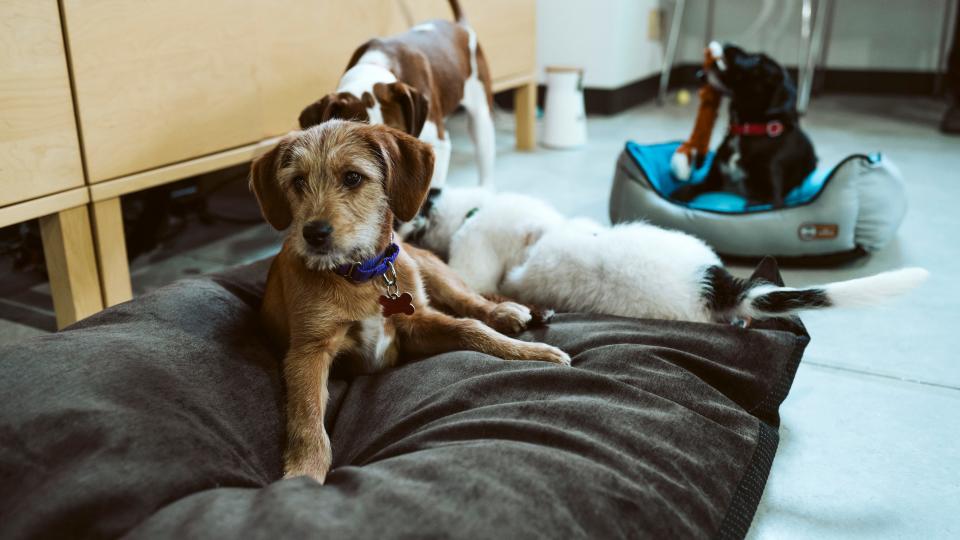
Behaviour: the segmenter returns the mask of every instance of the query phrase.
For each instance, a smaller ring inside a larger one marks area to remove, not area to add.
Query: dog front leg
[[[435,255],[428,251],[405,244],[404,249],[416,261],[428,295],[431,301],[442,306],[456,315],[477,319],[498,331],[504,333],[518,333],[524,330],[532,318],[531,310],[526,306],[504,299],[495,302],[471,290],[464,281]]]
[[[783,167],[778,164],[771,164],[769,174],[770,202],[775,209],[784,206],[784,198],[785,194],[783,193],[784,177]]]
[[[475,319],[458,319],[424,306],[411,316],[392,318],[400,334],[399,346],[402,354],[417,356],[433,355],[456,350],[472,350],[508,360],[528,360],[545,361],[565,365],[570,365],[570,357],[558,348],[542,343],[532,343],[510,338],[499,333]]]
[[[492,188],[494,163],[496,153],[495,128],[492,116],[491,105],[487,88],[479,77],[470,77],[466,82],[464,88],[464,96],[461,102],[468,114],[468,128],[475,147],[477,163],[479,172],[479,182],[482,187]]]
[[[495,139],[495,128],[490,110],[485,99],[474,111],[469,111],[468,126],[476,150],[479,175],[479,182],[482,187],[493,188],[493,173],[496,150]]]
[[[328,397],[327,382],[330,367],[343,336],[342,331],[337,337],[328,340],[314,341],[292,345],[284,361],[284,377],[286,385],[287,422],[286,445],[284,456],[284,477],[288,478],[303,475],[310,476],[323,483],[330,468],[332,457],[330,441],[324,426],[324,416]]]
[[[445,133],[442,139],[439,133],[440,126],[429,120],[425,122],[419,137],[420,140],[429,144],[433,147],[435,158],[435,162],[430,185],[431,189],[440,190],[444,187],[447,178],[452,148],[449,131]]]

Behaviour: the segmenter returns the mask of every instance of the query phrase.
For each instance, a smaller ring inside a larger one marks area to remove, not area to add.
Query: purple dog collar
[[[373,258],[364,261],[341,265],[335,269],[335,272],[345,278],[355,283],[362,283],[387,273],[397,258],[400,252],[400,246],[395,243],[390,243],[383,252]]]

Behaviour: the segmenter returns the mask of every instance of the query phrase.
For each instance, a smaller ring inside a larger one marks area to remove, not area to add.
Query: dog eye
[[[343,179],[343,184],[348,188],[353,188],[357,186],[361,183],[362,179],[362,175],[360,173],[353,171],[349,171],[344,174]]]
[[[291,184],[295,190],[299,193],[303,193],[306,188],[306,179],[302,176],[297,176],[292,180]]]

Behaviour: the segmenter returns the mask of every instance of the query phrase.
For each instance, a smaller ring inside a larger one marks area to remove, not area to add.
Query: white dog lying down
[[[608,227],[584,218],[567,219],[541,200],[517,194],[493,193],[487,190],[447,188],[423,213],[425,217],[408,238],[448,259],[449,265],[474,289],[483,294],[500,293],[523,303],[565,310],[634,317],[705,322],[732,322],[785,316],[798,311],[821,308],[870,305],[913,289],[929,274],[922,268],[908,268],[857,279],[798,289],[736,278],[726,271],[717,255],[702,241],[690,235],[639,222]]]

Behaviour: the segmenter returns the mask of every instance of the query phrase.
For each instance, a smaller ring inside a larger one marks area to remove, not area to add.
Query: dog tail
[[[905,293],[921,284],[929,275],[927,270],[920,268],[907,268],[882,273],[871,276],[804,288],[781,287],[762,280],[743,280],[730,275],[723,267],[712,266],[707,271],[704,285],[709,307],[721,318],[758,319],[785,317],[802,311],[836,307],[866,307],[876,305]]]
[[[458,23],[466,23],[466,17],[458,1],[459,0],[449,0],[449,4],[455,21]]]

